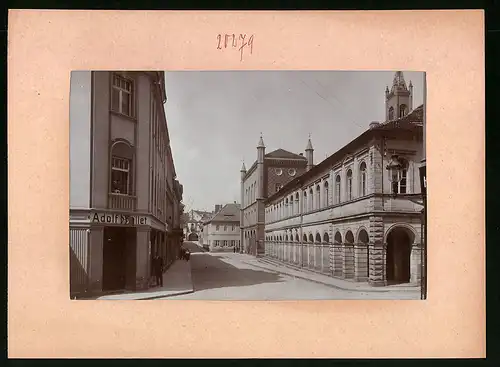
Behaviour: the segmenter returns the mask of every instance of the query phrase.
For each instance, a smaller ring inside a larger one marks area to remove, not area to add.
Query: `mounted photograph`
[[[425,300],[427,287],[425,104],[426,100],[426,72],[405,71],[89,71],[71,72],[69,114],[70,136],[69,297],[73,300],[276,300]]]

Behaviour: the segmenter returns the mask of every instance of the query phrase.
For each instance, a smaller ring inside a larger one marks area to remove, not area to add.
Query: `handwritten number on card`
[[[247,34],[241,34],[237,35],[233,34],[217,34],[217,50],[224,50],[230,48],[238,50],[240,55],[240,61],[243,61],[243,57],[245,50],[248,50],[251,55],[253,52],[253,47],[254,35],[249,35],[249,38]]]

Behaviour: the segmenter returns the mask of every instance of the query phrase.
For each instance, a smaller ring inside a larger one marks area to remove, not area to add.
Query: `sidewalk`
[[[243,257],[242,261],[250,265],[263,269],[272,271],[297,278],[315,282],[346,291],[375,292],[420,292],[420,287],[417,285],[408,284],[377,287],[372,286],[367,282],[358,282],[336,278],[314,272],[291,265],[278,262],[272,259],[266,258],[256,258],[250,255],[239,254]]]
[[[100,300],[147,300],[193,293],[194,291],[191,275],[191,265],[190,261],[176,260],[167,270],[163,275],[163,288],[156,287],[140,292],[129,292],[118,294],[103,296],[96,299]]]

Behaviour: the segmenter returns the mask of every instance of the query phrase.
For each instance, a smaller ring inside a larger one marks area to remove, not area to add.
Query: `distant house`
[[[210,252],[215,252],[232,251],[240,248],[240,204],[235,202],[222,206],[211,218],[204,222],[202,242],[203,247],[208,248]]]
[[[190,241],[199,241],[200,233],[202,230],[203,222],[210,218],[214,213],[212,212],[196,210],[193,209],[183,214],[183,220],[184,226],[183,231],[185,240]]]

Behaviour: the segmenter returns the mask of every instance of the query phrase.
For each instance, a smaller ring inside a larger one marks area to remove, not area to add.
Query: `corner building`
[[[421,277],[423,205],[419,201],[420,193],[419,166],[423,156],[423,105],[412,111],[412,85],[407,86],[402,72],[396,72],[391,90],[386,89],[386,121],[382,123],[372,122],[370,128],[338,151],[290,182],[265,200],[265,255],[275,260],[335,277],[357,281],[367,281],[376,287],[396,283],[412,283],[419,286]],[[392,183],[386,168],[393,155],[397,155],[403,167],[400,181]]]
[[[282,149],[278,149],[266,154],[265,151],[266,147],[261,135],[257,148],[257,159],[247,171],[244,162],[240,171],[241,177],[241,199],[240,222],[240,252],[251,254],[255,256],[260,255],[264,255],[264,237],[265,213],[264,200],[269,196],[274,194],[294,178],[304,173],[309,166],[312,166],[312,152],[307,151],[308,157],[304,157],[303,154],[296,154]]]
[[[163,72],[130,72],[91,71],[87,72],[73,72],[71,77],[70,132],[70,293],[74,295],[97,294],[108,291],[148,289],[151,275],[151,259],[157,253],[162,256],[167,266],[175,260],[182,237],[181,220],[183,186],[177,181],[164,108],[166,100],[165,78]]]

